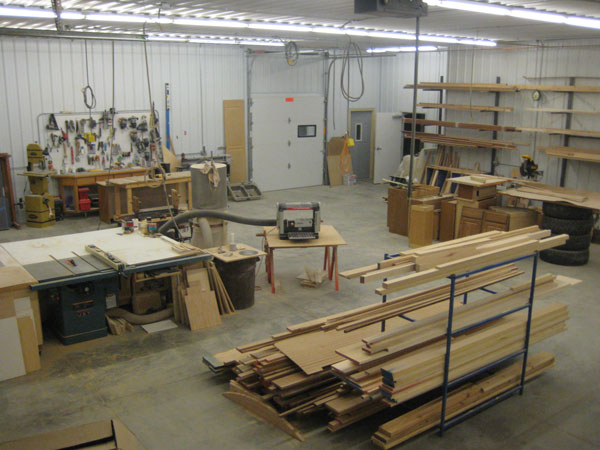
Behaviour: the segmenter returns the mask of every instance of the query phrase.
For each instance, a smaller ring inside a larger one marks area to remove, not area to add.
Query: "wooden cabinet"
[[[475,208],[463,207],[458,232],[457,238],[459,238],[481,233],[482,229],[483,222],[484,210]]]
[[[509,222],[510,218],[508,214],[501,212],[497,212],[490,210],[486,210],[483,217],[482,230],[481,232],[496,231],[509,231]]]
[[[446,200],[441,202],[440,222],[439,227],[439,238],[440,242],[450,241],[454,239],[455,235],[456,210],[457,204],[456,200]]]

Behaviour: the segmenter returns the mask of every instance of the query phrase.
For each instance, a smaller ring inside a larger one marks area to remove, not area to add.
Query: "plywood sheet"
[[[0,292],[22,289],[36,283],[36,281],[4,248],[0,247]]]
[[[244,100],[224,100],[223,104],[226,153],[232,155],[232,162],[230,170],[230,182],[237,183],[247,181],[247,168],[245,138],[245,111]]]
[[[26,373],[17,321],[15,316],[10,318],[0,319],[0,381],[24,375]]]
[[[17,318],[17,322],[23,359],[25,367],[26,373],[41,369],[41,364],[33,320],[27,316]]]

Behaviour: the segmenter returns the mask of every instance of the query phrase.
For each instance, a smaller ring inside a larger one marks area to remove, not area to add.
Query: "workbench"
[[[66,213],[70,213],[74,214],[84,212],[79,209],[79,195],[78,188],[82,187],[95,186],[100,181],[104,181],[110,179],[115,179],[137,175],[145,173],[148,169],[140,167],[133,167],[125,169],[115,169],[110,171],[85,172],[81,172],[69,174],[61,174],[53,175],[52,178],[57,181],[60,198],[62,199]],[[67,203],[66,191],[72,190],[73,200],[73,204]],[[98,211],[98,208],[91,208],[91,211]]]
[[[321,225],[318,239],[306,240],[282,240],[279,236],[279,231],[277,227],[264,227],[263,232],[265,238],[264,243],[265,252],[267,253],[266,262],[266,268],[268,280],[272,287],[272,293],[276,292],[275,283],[274,254],[274,250],[278,249],[301,248],[310,248],[325,247],[323,270],[328,270],[328,277],[331,281],[335,275],[336,290],[339,290],[338,263],[338,246],[347,244],[344,240],[333,226],[329,225]]]
[[[166,207],[167,203],[163,187],[162,180],[150,179],[144,176],[135,176],[97,182],[98,187],[100,210],[100,217],[103,222],[109,223],[114,220],[118,220],[122,216],[130,216],[134,214],[134,196],[140,199],[142,208]],[[175,189],[183,201],[187,203],[188,209],[192,209],[192,196],[191,175],[190,171],[179,172],[166,174],[165,181],[168,195],[172,195],[170,190]]]

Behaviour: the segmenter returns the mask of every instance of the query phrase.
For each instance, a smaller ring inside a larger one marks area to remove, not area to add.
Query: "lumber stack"
[[[204,357],[204,361],[214,373],[233,375],[226,397],[299,440],[305,439],[290,419],[321,411],[329,412],[328,430],[337,431],[378,412],[415,398],[440,386],[443,380],[450,283],[390,299],[385,303],[374,304],[289,326],[286,330],[263,340]],[[463,305],[456,301],[453,331],[460,330],[451,347],[450,380],[454,380],[519,351],[524,345],[526,310],[514,312],[529,302],[530,283],[523,283]],[[482,267],[507,257],[506,248],[510,248],[510,255],[530,253],[541,246],[560,245],[562,241],[547,237],[549,232],[532,227],[514,232],[493,232],[405,252],[398,257],[345,273],[346,277],[368,282],[411,271],[417,274],[439,269],[439,260],[444,264],[454,263],[456,268]],[[564,331],[568,313],[566,305],[556,303],[534,309],[530,339],[532,344]],[[522,273],[514,264],[505,264],[456,281],[454,294],[459,295],[508,280]],[[381,430],[383,446],[430,427],[436,419],[428,408],[428,418],[420,422],[417,415],[410,428],[391,426]],[[535,282],[535,300],[579,282],[564,276],[542,275]],[[532,375],[550,366],[532,358],[529,366]],[[490,383],[503,391],[512,378],[499,371],[500,382]],[[453,415],[466,403],[453,400],[448,408]],[[465,253],[487,256],[473,263],[465,261]],[[459,393],[476,385],[467,383],[451,394]],[[380,324],[384,319],[387,331],[382,332]],[[482,248],[498,252],[489,256]],[[477,328],[461,329],[482,322]],[[485,394],[474,399],[488,398]]]
[[[591,149],[567,147],[560,146],[556,147],[548,147],[540,146],[538,149],[545,152],[547,155],[567,159],[591,162],[600,162],[600,151]]]
[[[416,119],[416,125],[448,127],[467,129],[471,129],[481,131],[515,132],[520,131],[516,128],[511,126],[505,126],[488,124],[457,122],[436,120],[420,119]],[[413,118],[404,118],[404,123],[413,123]]]
[[[519,385],[522,367],[521,363],[516,363],[495,373],[475,382],[469,382],[449,393],[446,408],[446,418],[450,419],[501,394],[506,391]],[[377,446],[384,449],[389,449],[415,436],[439,425],[441,418],[442,398],[437,398],[380,426],[372,438],[372,442]],[[536,377],[554,366],[554,355],[544,352],[529,357],[526,372],[526,381]]]
[[[434,143],[434,144],[458,147],[475,148],[491,148],[500,149],[515,150],[519,144],[508,141],[484,139],[461,137],[450,136],[431,133],[417,133],[415,138],[423,142]],[[403,134],[407,137],[411,137],[411,132],[406,130]]]
[[[513,112],[514,108],[510,107],[493,106],[479,105],[453,104],[425,103],[419,103],[417,106],[424,108],[441,109],[463,110],[468,111],[493,112]]]

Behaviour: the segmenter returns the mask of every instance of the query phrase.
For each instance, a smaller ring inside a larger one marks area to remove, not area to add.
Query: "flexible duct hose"
[[[120,308],[114,308],[106,311],[105,313],[110,317],[116,317],[123,318],[132,324],[137,325],[141,325],[148,324],[156,322],[167,319],[173,315],[173,307],[169,307],[165,309],[154,313],[142,315],[135,314],[124,309]]]
[[[175,223],[180,224],[188,221],[193,218],[212,217],[247,225],[260,226],[276,226],[276,219],[262,219],[242,217],[231,214],[213,210],[193,210],[178,215],[173,219],[170,220],[160,227],[158,231],[163,234],[175,226]]]

